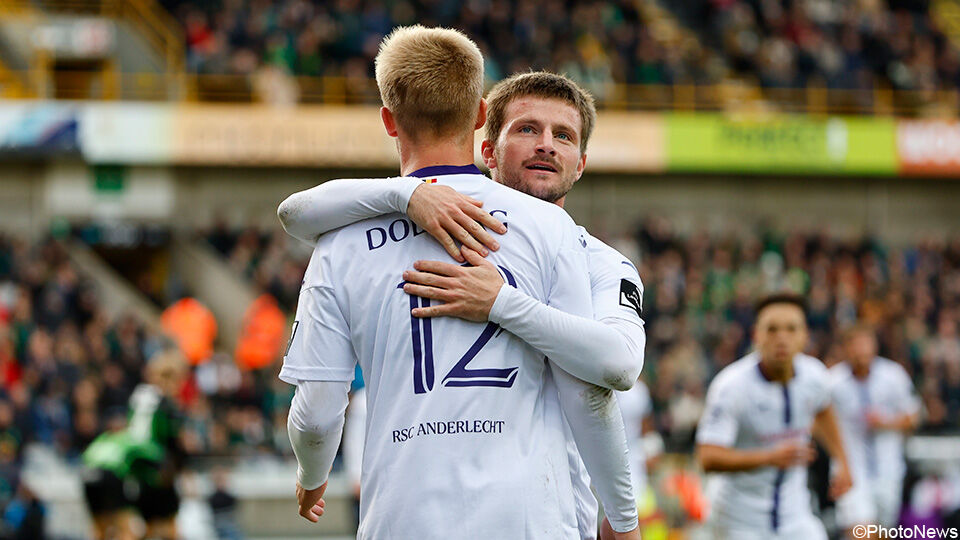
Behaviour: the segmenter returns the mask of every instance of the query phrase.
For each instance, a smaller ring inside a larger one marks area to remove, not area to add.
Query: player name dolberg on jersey
[[[381,248],[389,242],[399,243],[409,238],[413,238],[422,234],[426,231],[421,229],[413,222],[407,219],[400,218],[393,221],[386,227],[373,227],[365,230],[368,249],[370,251]],[[488,213],[504,223],[505,227],[510,225],[506,222],[507,212],[503,210],[493,210]]]
[[[506,421],[500,420],[461,420],[422,422],[417,425],[393,431],[393,443],[404,442],[416,437],[428,435],[453,435],[463,433],[501,434]]]

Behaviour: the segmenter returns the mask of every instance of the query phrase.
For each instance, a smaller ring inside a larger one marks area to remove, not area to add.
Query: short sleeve
[[[696,438],[697,443],[727,447],[731,447],[735,444],[739,425],[736,407],[736,401],[733,394],[721,381],[717,381],[721,384],[715,384],[708,390],[704,412],[699,423]]]
[[[897,402],[896,406],[899,413],[914,415],[919,413],[921,409],[921,403],[909,376],[903,368],[898,365],[896,367],[897,379]]]
[[[814,393],[813,410],[817,413],[821,412],[833,403],[835,382],[831,376],[829,370],[825,368],[819,360],[813,359],[812,361],[817,363],[814,378],[815,389]]]
[[[302,290],[298,302],[297,313],[279,376],[281,380],[291,384],[296,384],[300,381],[353,381],[357,360],[350,338],[349,326],[338,306],[333,289],[326,287],[309,287]]]
[[[624,319],[642,325],[643,284],[635,267],[617,251],[607,247],[601,254],[591,249],[590,258],[591,292],[596,320],[614,317]]]

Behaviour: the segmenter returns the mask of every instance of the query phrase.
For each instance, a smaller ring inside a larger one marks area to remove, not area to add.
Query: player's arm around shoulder
[[[622,416],[612,390],[587,383],[552,365],[562,407],[587,470],[593,481],[614,531],[628,534],[627,538],[639,538],[638,517],[631,481],[626,438]],[[570,314],[593,319],[593,308],[590,287],[587,244],[586,239],[570,217],[558,207],[560,214],[553,213],[559,227],[560,241],[553,253],[553,265],[546,280],[549,285],[548,304]]]
[[[363,220],[393,213],[404,213],[439,242],[458,263],[464,261],[454,240],[487,256],[487,249],[498,250],[499,244],[484,227],[501,234],[506,232],[505,225],[482,209],[482,202],[462,194],[448,186],[426,183],[416,177],[397,177],[382,179],[336,179],[290,196],[278,206],[278,218],[287,233],[312,245],[321,234]]]
[[[356,179],[337,179],[328,181],[309,189],[292,194],[279,204],[277,211],[278,218],[287,233],[309,244],[315,243],[318,237],[325,233],[361,220],[396,212],[403,212],[412,193],[422,182],[419,178],[398,177],[375,179],[366,178]]]
[[[636,267],[623,255],[611,247],[588,235],[589,258],[592,298],[596,319],[615,331],[616,347],[609,348],[611,352],[605,360],[609,365],[612,379],[622,379],[622,385],[616,390],[626,390],[633,386],[642,370],[644,359],[645,337],[644,324],[642,319],[643,285]]]

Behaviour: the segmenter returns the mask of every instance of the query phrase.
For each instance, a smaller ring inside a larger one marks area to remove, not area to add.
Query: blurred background
[[[651,390],[653,428],[662,435],[665,452],[649,472],[662,520],[677,539],[695,530],[703,513],[700,478],[690,455],[707,385],[717,371],[747,352],[754,299],[785,287],[805,294],[810,303],[811,353],[830,365],[842,359],[838,333],[861,319],[880,328],[880,353],[902,364],[912,378],[925,409],[922,428],[908,441],[904,512],[930,523],[956,523],[960,499],[960,166],[960,3],[953,0],[380,0],[0,0],[0,538],[88,538],[89,520],[81,492],[79,455],[99,432],[124,421],[128,398],[153,352],[177,342],[193,366],[177,400],[186,415],[184,443],[190,459],[179,481],[183,538],[289,538],[322,535],[350,539],[355,526],[355,472],[339,458],[328,491],[328,514],[315,526],[296,516],[295,467],[284,427],[292,389],[275,378],[310,249],[283,234],[275,207],[289,194],[334,178],[396,175],[395,147],[380,125],[372,61],[381,38],[395,26],[416,23],[457,27],[481,45],[489,84],[517,71],[548,69],[568,74],[597,96],[600,113],[584,176],[566,201],[573,218],[636,262],[645,285],[644,312],[648,341],[643,379]]]

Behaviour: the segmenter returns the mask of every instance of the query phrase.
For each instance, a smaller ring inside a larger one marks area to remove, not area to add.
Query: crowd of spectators
[[[717,82],[732,74],[768,87],[826,86],[830,88],[871,89],[878,83],[900,89],[929,90],[955,87],[960,80],[960,56],[939,27],[927,1],[875,0],[844,2],[833,0],[686,0],[662,3],[689,27],[689,32],[664,32],[642,7],[645,2],[633,0],[469,0],[337,0],[329,3],[312,0],[226,0],[212,3],[193,0],[164,0],[164,4],[184,26],[189,70],[206,73],[252,74],[265,66],[294,75],[345,77],[362,94],[376,100],[375,90],[369,83],[379,42],[394,26],[411,24],[440,25],[461,29],[477,42],[485,56],[488,80],[496,81],[511,73],[533,69],[549,69],[567,74],[604,98],[611,83],[657,84]]]
[[[450,0],[337,0],[329,3],[306,0],[227,0],[215,4],[190,0],[164,0],[164,5],[182,22],[187,44],[187,61],[189,69],[206,73],[252,74],[263,64],[276,66],[293,75],[345,77],[355,81],[369,81],[373,76],[373,61],[380,41],[394,26],[418,23],[428,26],[439,25],[461,29],[474,39],[485,55],[487,78],[494,82],[512,73],[531,69],[550,69],[568,74],[602,97],[611,82],[647,83],[704,82],[716,76],[699,47],[667,46],[652,35],[633,0],[596,1],[472,0],[465,2]]]
[[[259,291],[271,294],[283,309],[289,312],[295,311],[300,290],[301,282],[309,260],[310,250],[307,246],[291,238],[281,228],[262,229],[251,226],[238,229],[228,226],[226,222],[219,220],[204,234],[205,240],[220,254],[227,259],[228,264],[238,273],[252,283]]]
[[[809,84],[831,88],[856,89],[873,89],[878,83],[901,90],[932,90],[955,87],[960,78],[960,59],[955,48],[939,28],[927,1],[870,0],[844,2],[825,0],[713,0],[709,2],[687,2],[696,14],[688,19],[700,21],[705,40],[722,52],[735,72],[756,77],[764,87],[801,87]]]
[[[0,440],[0,508],[17,492],[25,445],[35,442],[47,445],[68,460],[75,461],[88,444],[103,430],[125,425],[129,395],[142,380],[145,362],[156,352],[173,344],[133,316],[124,315],[111,320],[105,313],[94,286],[80,275],[60,241],[51,239],[34,244],[0,235]],[[269,373],[239,370],[229,354],[219,353],[195,370],[179,396],[188,418],[183,440],[190,455],[226,457],[290,452],[285,433],[286,411],[292,396],[292,390]]]
[[[688,450],[704,403],[705,389],[716,372],[748,351],[755,299],[767,292],[788,289],[804,294],[809,302],[810,353],[831,366],[844,358],[840,340],[843,330],[860,320],[877,328],[881,354],[902,364],[913,379],[924,406],[923,430],[936,433],[957,432],[960,427],[960,238],[948,242],[928,240],[897,248],[869,236],[847,240],[821,232],[792,232],[783,236],[762,228],[750,234],[712,237],[705,231],[680,236],[665,218],[646,219],[636,232],[640,255],[640,273],[645,283],[644,316],[648,328],[644,377],[648,379],[657,411],[656,422],[676,450]]]

